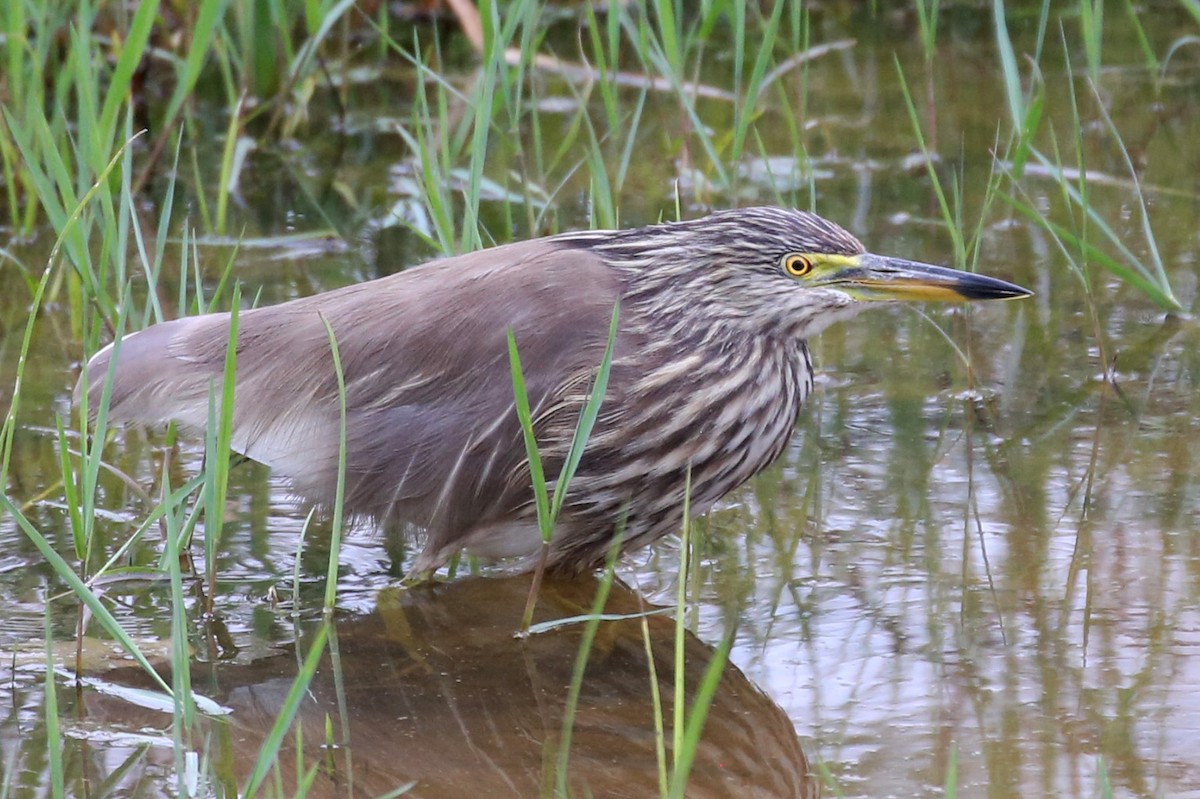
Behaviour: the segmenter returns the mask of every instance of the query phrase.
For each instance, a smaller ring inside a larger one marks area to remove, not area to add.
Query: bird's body
[[[808,269],[819,256],[844,267],[870,257],[846,231],[811,214],[779,209],[743,209],[692,221],[627,231],[588,231],[513,244],[442,260],[392,276],[287,303],[241,312],[238,323],[233,448],[289,477],[298,492],[319,502],[332,502],[338,473],[340,400],[325,321],[337,339],[346,387],[346,509],[355,514],[425,528],[428,538],[414,569],[430,571],[458,551],[530,560],[541,546],[531,481],[510,375],[507,335],[511,329],[519,351],[546,476],[558,475],[605,352],[614,305],[619,313],[610,376],[597,420],[556,525],[547,565],[560,571],[581,571],[602,562],[618,530],[628,550],[680,529],[686,489],[694,512],[702,513],[781,454],[814,377],[805,339],[862,308],[858,291],[832,280],[805,286],[788,259],[801,254]],[[145,423],[173,420],[200,430],[208,423],[210,386],[221,381],[229,332],[228,313],[170,321],[124,338],[116,351],[110,418]],[[990,279],[941,270],[973,285],[960,298],[1020,297],[1024,290]],[[88,366],[92,406],[97,406],[113,348],[100,352]]]

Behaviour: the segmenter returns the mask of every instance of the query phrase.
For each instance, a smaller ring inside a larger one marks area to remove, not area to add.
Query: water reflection
[[[332,642],[296,718],[304,736],[301,756],[290,738],[277,761],[284,795],[293,795],[297,774],[321,763],[310,796],[375,796],[413,781],[416,797],[534,797],[554,782],[557,748],[568,690],[583,631],[577,624],[519,640],[513,637],[529,585],[526,578],[476,579],[427,588],[384,590],[372,612],[337,618]],[[591,653],[576,716],[569,758],[571,796],[644,797],[658,794],[654,699],[641,618],[602,622]],[[798,797],[818,794],[792,723],[781,709],[732,666],[726,667],[714,697],[693,768],[689,797]],[[242,785],[296,675],[299,659],[290,651],[246,664],[197,666],[195,686],[233,711],[211,729],[233,761],[222,769]],[[673,687],[674,621],[662,615],[644,618],[663,711],[669,762]],[[88,694],[85,701],[89,723],[105,730],[132,730],[165,725],[170,719],[104,695]],[[546,585],[539,608],[539,619],[563,618],[587,612],[598,585],[594,580]],[[684,677],[689,707],[714,650],[689,633],[684,644]],[[635,593],[618,583],[608,601],[607,613],[630,614],[646,609]],[[119,681],[143,684],[142,675],[129,671]],[[125,762],[120,752],[110,752],[106,762]],[[170,762],[170,750],[158,749],[154,756]],[[302,634],[302,651],[314,628]]]

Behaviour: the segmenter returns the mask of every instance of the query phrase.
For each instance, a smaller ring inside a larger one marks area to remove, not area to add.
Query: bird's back
[[[347,509],[358,514],[414,521],[436,532],[460,529],[506,513],[514,502],[509,482],[523,455],[514,407],[506,333],[512,329],[527,373],[528,392],[535,405],[545,404],[562,376],[597,367],[602,359],[611,314],[620,292],[619,277],[587,250],[535,240],[451,258],[392,276],[278,305],[239,313],[233,448],[291,478],[299,492],[320,502],[332,501],[338,454],[338,392],[325,319],[337,338],[346,385],[347,417]],[[174,320],[131,335],[97,354],[88,366],[89,406],[95,413],[115,353],[109,414],[114,421],[156,423],[174,420],[199,431],[207,424],[210,385],[219,397],[230,325],[229,313]]]

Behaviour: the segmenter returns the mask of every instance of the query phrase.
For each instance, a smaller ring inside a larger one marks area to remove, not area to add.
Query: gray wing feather
[[[234,448],[290,477],[298,491],[320,502],[332,501],[337,471],[338,396],[324,316],[337,337],[346,383],[347,415],[347,507],[351,512],[414,522],[431,530],[431,545],[444,546],[470,529],[498,522],[528,500],[529,486],[513,486],[526,458],[515,413],[507,349],[507,329],[514,331],[534,409],[553,405],[562,388],[600,365],[610,317],[621,290],[616,273],[588,250],[540,239],[450,258],[386,278],[240,314],[233,436]],[[120,342],[109,412],[114,421],[153,423],[175,420],[197,430],[206,425],[210,384],[220,387],[228,338],[228,313],[171,321],[131,335]],[[89,362],[89,406],[96,408],[113,350],[110,346]]]

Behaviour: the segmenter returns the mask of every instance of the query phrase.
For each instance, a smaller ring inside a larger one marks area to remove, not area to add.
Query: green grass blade
[[[578,467],[600,411],[606,391],[612,363],[619,318],[619,304],[616,304],[612,313],[605,351],[589,397],[583,409],[571,443],[568,455],[563,465],[558,479],[555,484],[553,500],[551,507],[551,518],[556,520],[566,498],[569,485]]]
[[[1026,115],[1016,55],[1007,29],[1005,5],[1004,0],[993,0],[993,15],[997,47],[1001,61],[1001,70],[1013,128],[1018,131],[1023,127]]]
[[[70,454],[64,421],[62,415],[56,415],[56,433],[58,444],[59,464],[63,487],[63,502],[67,509],[68,519],[71,531],[82,531],[84,527],[81,501],[75,476],[75,471],[70,461]],[[80,540],[76,537],[75,544],[77,552],[83,552],[85,548]],[[3,479],[0,479],[0,485],[4,485]]]
[[[347,428],[347,412],[346,387],[339,346],[332,326],[324,314],[319,312],[321,320],[326,330],[338,387],[339,414],[338,443],[338,467],[333,514],[329,559],[324,600],[324,611],[327,616],[335,610],[336,602],[338,567],[342,533],[345,489]]]
[[[660,796],[666,797],[669,790],[669,770],[666,755],[665,730],[662,698],[654,656],[648,621],[645,617],[641,621],[641,627],[644,650],[646,655],[655,733],[655,750],[659,791]]]
[[[206,435],[204,507],[204,543],[209,593],[207,597],[209,604],[214,600],[216,584],[217,554],[222,534],[230,464],[231,445],[237,374],[237,349],[240,297],[239,286],[234,286],[224,365],[219,390],[215,383],[210,385],[208,420]],[[185,236],[182,249],[187,250],[187,237]]]
[[[741,159],[746,139],[752,125],[757,118],[757,103],[767,71],[772,59],[774,46],[778,36],[785,0],[776,0],[770,16],[761,32],[756,35],[758,52],[745,90],[739,93],[739,105],[731,152],[732,159]]]
[[[684,799],[691,770],[694,763],[707,717],[728,660],[735,636],[735,630],[730,630],[722,640],[706,668],[688,714],[686,728],[680,738],[680,748],[675,751],[675,765],[671,775],[670,788],[667,795],[672,799]]]
[[[1150,218],[1137,170],[1134,165],[1128,149],[1118,129],[1107,110],[1097,88],[1093,84],[1092,88],[1097,101],[1097,105],[1104,120],[1117,145],[1133,183],[1138,206],[1143,233],[1151,261],[1152,270],[1147,270],[1139,259],[1133,260],[1154,282],[1174,310],[1182,310],[1182,305],[1173,294],[1165,267],[1158,249],[1156,237],[1150,225]],[[1129,258],[1134,256],[1126,249],[1122,250]],[[1120,240],[1113,233],[1112,237],[1115,242]]]
[[[586,623],[574,665],[563,714],[563,720],[560,732],[555,768],[555,796],[561,799],[569,797],[569,770],[570,749],[576,714],[591,651],[612,586],[616,578],[615,564],[620,551],[620,541],[622,537],[618,532],[609,551],[604,576],[599,583],[590,612],[591,619]]]
[[[677,769],[683,748],[685,695],[685,662],[687,591],[688,578],[691,568],[691,512],[690,508],[691,488],[691,471],[690,466],[685,477],[684,511],[681,533],[680,556],[680,570],[677,578],[676,611],[674,632],[672,756],[673,768]]]
[[[548,543],[551,539],[553,531],[553,519],[550,513],[550,505],[545,477],[536,439],[528,396],[519,354],[514,334],[510,327],[507,334],[510,368],[517,414],[522,429],[535,499],[540,532],[544,543]]]
[[[183,589],[181,543],[185,538],[180,531],[179,515],[169,511],[166,515],[167,532],[163,556],[166,565],[170,587],[171,631],[170,641],[172,684],[175,700],[173,704],[174,723],[172,727],[176,771],[176,788],[180,796],[187,796],[186,783],[187,776],[186,755],[191,750],[190,739],[196,720],[196,707],[192,692],[190,673],[191,651],[189,643],[189,629]],[[164,500],[171,494],[169,469],[164,461],[161,478]]]
[[[955,799],[957,794],[958,780],[958,751],[957,746],[952,744],[950,748],[943,788],[943,796],[946,799]]]
[[[275,765],[277,756],[283,740],[307,694],[308,687],[318,668],[330,634],[330,621],[321,624],[300,669],[283,702],[278,716],[263,742],[245,787],[241,795],[242,799],[253,799]]]
[[[109,78],[103,105],[99,115],[99,129],[108,141],[112,140],[116,118],[121,105],[128,99],[133,74],[142,63],[153,27],[158,15],[159,0],[143,0],[137,6],[133,17],[121,43],[120,54]]]
[[[217,25],[224,16],[229,0],[202,0],[197,13],[190,43],[187,49],[187,56],[178,73],[175,86],[164,117],[168,124],[173,123],[183,105],[191,95],[209,54],[216,39],[214,35]]]
[[[936,43],[939,14],[939,0],[916,0],[916,6],[920,39],[924,56],[927,62],[931,61],[936,53]]]
[[[51,623],[51,605],[47,603],[44,614],[45,672],[43,687],[43,708],[47,746],[47,768],[50,778],[50,795],[56,799],[62,799],[65,795],[65,786],[62,755],[63,749],[63,740],[60,727],[55,676],[56,672],[53,649],[53,633]],[[8,774],[3,781],[8,782]]]
[[[956,222],[956,214],[951,207],[934,164],[932,154],[927,145],[921,128],[920,117],[912,97],[898,56],[893,60],[900,80],[900,86],[915,136],[925,164],[947,231],[950,233],[955,252],[955,262],[962,265],[965,261],[966,250],[962,232]]]

